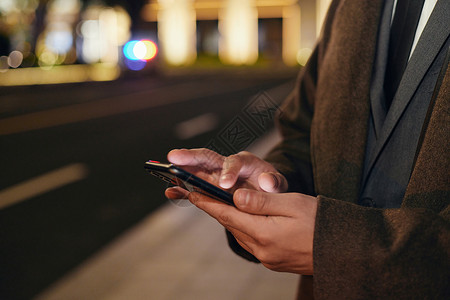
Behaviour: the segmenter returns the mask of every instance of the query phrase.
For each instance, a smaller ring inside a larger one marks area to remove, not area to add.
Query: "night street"
[[[0,206],[0,299],[26,299],[33,296],[94,253],[107,243],[167,201],[163,194],[165,184],[144,172],[143,163],[149,159],[165,161],[166,152],[174,148],[204,147],[225,129],[235,117],[241,115],[244,108],[258,93],[269,90],[270,100],[278,104],[292,88],[296,70],[276,71],[240,70],[192,75],[164,76],[155,74],[144,77],[127,77],[111,82],[99,82],[44,86],[10,87],[0,89]],[[278,91],[271,95],[270,90],[281,86]]]
[[[448,299],[450,224],[449,135],[450,103],[450,0],[345,1],[313,0],[0,0],[0,300],[261,300],[284,299]]]

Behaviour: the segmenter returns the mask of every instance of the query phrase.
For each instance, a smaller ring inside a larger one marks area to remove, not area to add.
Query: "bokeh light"
[[[308,48],[303,48],[299,50],[297,54],[297,59],[298,63],[302,66],[305,66],[308,60],[312,53],[312,49]]]
[[[195,1],[191,0],[159,0],[158,2],[161,8],[158,12],[158,30],[159,44],[162,50],[164,59],[171,65],[188,65],[194,63],[197,55],[196,44],[196,13],[193,5]]]
[[[57,26],[61,29],[56,29],[49,32],[46,37],[46,46],[54,52],[64,54],[68,52],[72,48],[73,42],[73,37],[72,32],[70,27],[64,24],[65,25]]]
[[[57,64],[58,59],[58,55],[50,51],[45,51],[40,54],[38,62],[39,66],[43,68],[48,69],[52,68],[55,64]]]
[[[115,8],[96,5],[91,5],[86,8],[82,15],[82,21],[77,27],[78,40],[77,41],[77,50],[83,62],[91,64],[100,62],[104,63],[119,64],[119,50],[130,37],[130,33],[131,20],[128,14],[123,8],[116,6]]]
[[[147,40],[143,40],[145,41],[142,41],[146,48],[145,56],[142,58],[146,60],[151,60],[156,57],[158,50],[156,45],[154,42]]]
[[[135,60],[127,59],[126,58],[125,63],[127,67],[127,68],[133,71],[138,71],[144,69],[147,63],[147,61],[143,60]]]
[[[148,61],[154,59],[157,54],[158,50],[156,45],[153,41],[147,40],[134,40],[127,42],[123,48],[123,52],[125,56],[128,60],[139,60]]]
[[[126,58],[130,60],[138,60],[138,59],[135,55],[133,50],[135,45],[136,45],[138,41],[137,40],[133,40],[126,43],[123,48],[123,52]]]
[[[19,51],[12,51],[9,56],[8,59],[8,65],[13,68],[17,68],[22,64],[23,60],[23,54]]]
[[[222,61],[229,64],[238,65],[250,65],[255,63],[258,58],[258,13],[256,8],[251,0],[227,0],[225,8],[219,15],[219,29],[221,33],[221,37],[219,43],[219,56]]]

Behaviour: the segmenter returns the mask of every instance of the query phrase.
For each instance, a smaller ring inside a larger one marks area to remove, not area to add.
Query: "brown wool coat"
[[[332,2],[320,41],[308,64],[300,74],[297,87],[284,105],[279,123],[284,139],[267,157],[288,179],[299,191],[306,192],[313,189],[319,200],[314,240],[314,277],[303,277],[299,292],[300,298],[333,299],[450,299],[450,179],[450,70],[447,69],[428,124],[423,130],[423,138],[401,208],[397,209],[383,209],[367,208],[356,205],[360,186],[367,136],[367,126],[370,110],[369,91],[377,39],[378,27],[383,0],[343,0]],[[449,4],[441,4],[448,10]]]

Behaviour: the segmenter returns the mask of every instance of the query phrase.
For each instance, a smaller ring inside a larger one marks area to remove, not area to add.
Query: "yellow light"
[[[327,12],[331,2],[331,0],[318,0],[316,4],[316,11],[317,15],[316,16],[317,24],[316,31],[316,35],[319,36],[321,29],[323,23]]]
[[[163,56],[168,63],[174,65],[187,65],[193,63],[196,57],[196,15],[193,6],[193,0],[158,0],[161,5],[161,9],[158,13],[158,33],[160,41],[160,45]]]
[[[312,53],[312,49],[308,48],[302,48],[304,49],[300,49],[297,54],[297,61],[300,65],[305,66],[308,60]]]
[[[301,42],[301,15],[300,6],[297,4],[292,4],[292,5],[284,7],[282,12],[283,18],[283,26],[282,24],[283,35],[282,44],[283,42],[282,50],[282,54],[283,60],[286,65],[292,66],[297,65],[298,61],[297,56],[300,48]]]
[[[130,37],[130,27],[131,21],[126,11],[118,7],[114,8],[98,6],[93,5],[87,8],[83,15],[82,22],[79,27],[79,31],[83,39],[82,50],[82,57],[84,62],[89,63],[95,63],[100,62],[105,63],[118,64],[119,60],[119,47]]]
[[[113,9],[116,11],[117,25],[117,41],[119,46],[121,46],[125,44],[130,38],[131,34],[130,29],[131,23],[131,19],[126,10],[121,7],[118,6]]]
[[[100,57],[101,62],[117,64],[119,60],[118,41],[118,31],[117,14],[115,10],[111,8],[103,8],[99,15],[99,30],[101,42]]]
[[[219,29],[221,34],[221,38],[219,42],[219,56],[222,61],[226,63],[238,65],[255,63],[258,57],[258,19],[257,10],[254,1],[250,0],[226,0],[226,6],[219,12]]]
[[[42,67],[45,68],[51,68],[57,63],[58,55],[50,51],[43,51],[39,56],[38,64]]]
[[[120,69],[116,64],[111,64],[99,63],[101,64],[85,65],[75,65],[51,66],[48,68],[36,67],[28,68],[10,69],[4,73],[0,73],[0,86],[40,85],[45,84],[54,84],[69,83],[91,81],[109,81],[117,79],[120,75]]]

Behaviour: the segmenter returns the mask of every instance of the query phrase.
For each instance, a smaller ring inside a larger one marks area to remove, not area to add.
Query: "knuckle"
[[[219,214],[217,218],[220,224],[221,223],[223,225],[228,225],[230,221],[230,216],[227,214],[223,212]]]
[[[241,162],[241,160],[239,156],[235,155],[231,155],[227,157],[226,156],[223,162],[223,168],[226,170],[240,168]]]
[[[256,159],[255,155],[250,152],[246,151],[242,151],[237,154],[237,155],[241,161],[252,162]]]
[[[253,154],[248,151],[243,150],[245,151],[241,151],[236,155],[243,156],[250,156]]]
[[[268,202],[266,198],[265,198],[263,193],[257,193],[259,194],[255,195],[255,201],[250,202],[252,203],[253,202],[257,211],[266,211],[268,208]]]
[[[235,154],[231,155],[226,158],[228,162],[232,163],[239,162],[240,162],[241,159],[239,155],[238,154]]]
[[[201,148],[200,151],[201,160],[199,157],[199,160],[205,162],[205,163],[209,161],[214,163],[218,163],[223,162],[225,158],[223,156],[216,152],[210,149],[206,148]]]

